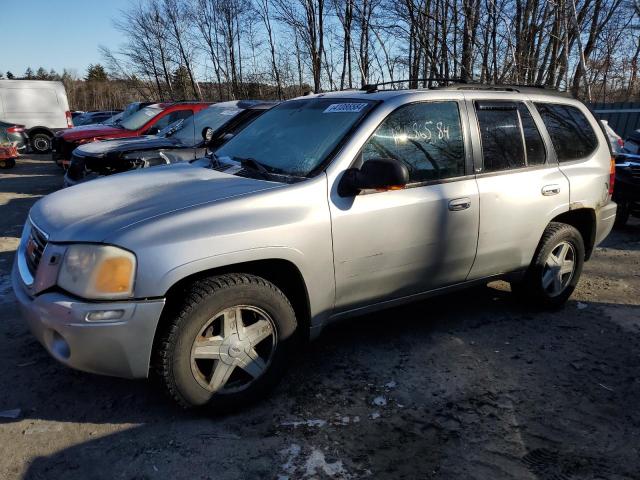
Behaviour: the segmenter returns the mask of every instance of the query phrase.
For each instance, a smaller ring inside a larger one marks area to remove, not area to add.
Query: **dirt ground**
[[[0,419],[0,479],[269,479],[327,478],[462,479],[640,479],[640,222],[635,221],[621,231],[614,231],[586,266],[577,291],[562,312],[546,313],[530,312],[514,302],[506,286],[500,283],[361,318],[330,327],[294,364],[277,390],[263,402],[243,412],[223,417],[203,417],[179,411],[149,382],[114,379],[73,371],[56,363],[33,338],[17,313],[9,279],[12,258],[29,208],[40,196],[60,187],[63,175],[46,157],[23,157],[14,170],[0,172],[0,410],[21,409],[17,419]]]

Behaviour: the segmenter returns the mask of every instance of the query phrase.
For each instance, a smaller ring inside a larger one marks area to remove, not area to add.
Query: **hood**
[[[133,151],[150,150],[175,147],[179,145],[178,141],[170,137],[161,137],[149,135],[150,136],[132,137],[106,140],[88,143],[82,145],[77,148],[76,153],[82,156],[100,157],[111,154],[118,153],[125,153]]]
[[[61,136],[65,141],[70,142],[92,137],[119,137],[136,136],[137,132],[111,126],[99,124],[90,125],[71,128],[63,131]]]
[[[173,214],[182,210],[264,190],[281,187],[283,184],[236,176],[188,164],[176,164],[124,173],[103,178],[52,193],[37,202],[30,211],[30,219],[49,236],[49,240],[56,242],[100,242],[135,224],[155,217]]]

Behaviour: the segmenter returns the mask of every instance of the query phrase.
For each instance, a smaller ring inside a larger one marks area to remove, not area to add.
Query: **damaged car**
[[[155,135],[98,141],[81,145],[73,151],[70,164],[64,178],[65,187],[104,176],[126,171],[185,161],[190,161],[203,157],[209,152],[220,146],[257,117],[272,107],[276,102],[252,101],[245,100],[218,103],[202,110],[189,118],[177,120]]]

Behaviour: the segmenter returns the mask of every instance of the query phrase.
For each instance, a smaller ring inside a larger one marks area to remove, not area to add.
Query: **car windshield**
[[[123,120],[119,124],[119,126],[125,129],[130,130],[137,130],[140,128],[163,111],[162,107],[154,106],[147,106]]]
[[[215,131],[221,127],[238,114],[242,109],[232,106],[211,106],[186,119],[175,122],[170,125],[157,134],[160,136],[169,136],[178,140],[185,146],[195,146],[203,141],[202,133],[205,128],[210,128]]]
[[[121,122],[124,115],[124,112],[120,112],[112,116],[106,120],[105,119],[104,124],[109,125],[115,125]]]
[[[216,152],[217,156],[221,161],[227,158],[238,161],[249,159],[258,163],[270,172],[303,177],[308,175],[323,162],[350,130],[374,105],[373,101],[327,98],[310,98],[284,102],[261,115]]]

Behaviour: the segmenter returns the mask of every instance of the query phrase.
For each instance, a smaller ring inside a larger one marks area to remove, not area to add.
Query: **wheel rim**
[[[47,151],[49,148],[49,140],[40,136],[39,136],[34,139],[34,148],[39,151]]]
[[[205,324],[196,337],[192,345],[190,355],[191,370],[196,381],[209,392],[227,394],[245,390],[268,369],[277,346],[277,333],[274,322],[265,311],[254,306],[242,305],[228,308],[211,317]]]
[[[542,276],[542,286],[546,293],[552,297],[560,295],[567,287],[571,281],[574,275],[576,263],[575,247],[570,242],[562,242],[553,248],[545,263]]]

